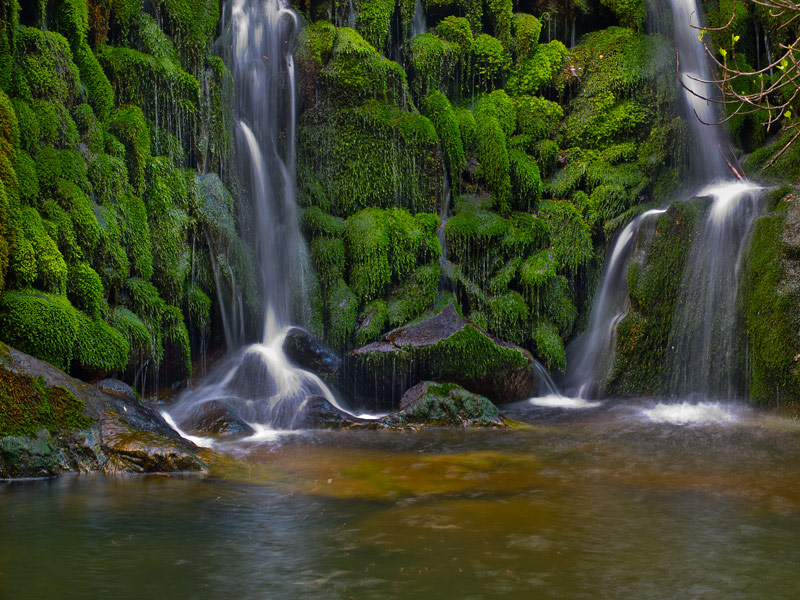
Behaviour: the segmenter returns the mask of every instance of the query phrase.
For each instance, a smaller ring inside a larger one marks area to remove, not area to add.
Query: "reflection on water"
[[[428,597],[467,598],[793,598],[800,587],[800,468],[800,426],[795,422],[723,406],[735,420],[685,426],[649,420],[641,407],[609,402],[599,409],[560,410],[568,416],[548,417],[551,408],[539,409],[546,423],[512,430],[400,432],[370,431],[304,433],[282,437],[276,443],[248,445],[244,460],[220,462],[208,477],[65,477],[49,481],[0,484],[0,598],[411,598]]]

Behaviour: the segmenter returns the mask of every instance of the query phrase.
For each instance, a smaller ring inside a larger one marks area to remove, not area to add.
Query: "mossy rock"
[[[738,301],[743,315],[747,347],[749,396],[752,404],[768,406],[789,406],[796,408],[800,398],[800,293],[800,199],[793,193],[781,199],[775,211],[755,221],[750,244],[744,258],[744,268]]]
[[[439,314],[418,324],[392,331],[381,340],[354,350],[349,357],[357,371],[358,393],[381,400],[389,406],[397,406],[403,392],[421,381],[432,380],[453,382],[484,395],[496,403],[513,402],[528,397],[533,385],[533,357],[523,349],[496,339],[458,315],[453,305],[449,304]]]
[[[447,427],[496,427],[505,426],[499,410],[488,398],[471,392],[457,385],[449,383],[441,384],[431,381],[423,381],[406,391],[400,401],[400,410],[379,420],[380,425],[390,427],[415,427],[424,426]]]

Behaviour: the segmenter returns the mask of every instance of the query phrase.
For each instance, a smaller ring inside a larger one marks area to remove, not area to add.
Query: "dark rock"
[[[218,434],[233,434],[250,435],[255,431],[241,418],[237,414],[227,402],[218,399],[199,403],[194,407],[189,419],[182,420],[181,427],[185,422],[192,423],[185,428],[195,433],[203,434],[207,433]]]
[[[334,406],[324,396],[311,396],[304,401],[302,405],[294,426],[298,428],[337,428],[350,425],[359,421],[350,415],[341,411]]]
[[[306,331],[299,328],[292,328],[286,335],[283,345],[283,350],[287,357],[298,366],[308,369],[318,374],[325,375],[333,374],[339,371],[342,362],[340,356],[334,351],[323,344]]]
[[[272,397],[278,390],[277,384],[269,369],[268,363],[262,351],[270,351],[264,346],[254,345],[249,347],[242,357],[236,375],[227,386],[228,390],[237,397],[254,400]]]
[[[93,383],[95,387],[108,394],[115,395],[129,402],[133,402],[137,401],[136,392],[127,384],[120,380],[108,378]]]
[[[108,393],[94,386],[73,378],[51,365],[0,343],[0,373],[8,377],[14,376],[18,382],[29,382],[56,399],[70,398],[82,408],[81,414],[74,418],[72,426],[49,423],[51,434],[42,438],[25,438],[24,444],[16,437],[3,438],[3,472],[16,476],[35,473],[50,474],[59,470],[101,470],[110,472],[127,471],[137,472],[152,471],[203,470],[205,466],[195,453],[198,447],[177,434],[153,408],[142,404],[120,386],[113,386],[120,393]],[[23,418],[35,418],[37,415],[26,415],[32,408],[27,406],[16,406]],[[56,467],[53,469],[48,446],[52,448]]]
[[[497,339],[459,315],[451,303],[437,315],[420,323],[392,331],[381,340],[354,350],[351,354],[358,396],[388,399],[388,408],[396,408],[404,391],[422,381],[429,380],[452,382],[485,396],[497,404],[519,401],[530,396],[535,384],[533,356],[524,349]]]

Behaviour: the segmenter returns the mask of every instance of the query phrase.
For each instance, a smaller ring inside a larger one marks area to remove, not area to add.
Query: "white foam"
[[[749,197],[748,195],[760,189],[760,186],[750,182],[744,181],[726,181],[728,182],[717,183],[707,186],[698,192],[697,196],[710,196],[714,199],[710,211],[710,216],[714,223],[719,224],[723,223],[734,210],[741,200]]]
[[[582,409],[600,406],[602,402],[592,402],[582,398],[573,398],[555,394],[546,396],[530,398],[528,402],[533,405],[543,407],[573,409]]]
[[[642,414],[654,422],[682,425],[718,423],[729,423],[735,420],[734,415],[717,403],[703,403],[693,404],[684,402],[680,404],[667,404],[659,403],[654,408],[642,410]]]
[[[195,436],[190,435],[183,431],[175,422],[171,415],[170,415],[165,411],[161,411],[161,415],[170,427],[175,431],[183,438],[188,440],[200,447],[210,448],[213,446],[214,440],[210,438]]]
[[[247,423],[254,430],[253,434],[243,439],[242,441],[249,442],[268,442],[277,441],[282,436],[299,433],[303,430],[278,430],[274,429],[268,425],[255,423]]]

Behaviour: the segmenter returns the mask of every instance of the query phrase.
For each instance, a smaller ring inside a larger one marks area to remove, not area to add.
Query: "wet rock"
[[[141,403],[122,386],[108,383],[102,386],[114,388],[118,393],[110,393],[71,377],[49,364],[0,343],[0,378],[14,390],[2,400],[7,404],[1,422],[0,434],[10,434],[0,440],[2,472],[14,477],[50,475],[62,470],[89,470],[145,472],[150,471],[202,470],[206,467],[196,454],[197,447],[177,434],[154,409]],[[35,436],[30,429],[41,426],[46,431]]]
[[[391,427],[415,425],[479,427],[504,426],[499,410],[487,397],[470,392],[455,384],[442,384],[424,380],[406,391],[402,398],[400,411],[379,419],[381,423]]]
[[[181,424],[185,429],[194,433],[205,434],[249,435],[255,432],[224,400],[212,400],[207,402],[198,403],[189,418],[184,420]]]
[[[333,374],[339,371],[342,362],[340,356],[304,330],[299,328],[292,328],[286,335],[283,345],[283,350],[287,357],[298,366],[304,368],[321,375]]]
[[[319,428],[323,429],[332,428],[338,428],[350,425],[359,421],[359,420],[341,411],[334,406],[324,396],[312,396],[305,400],[294,424],[298,428]]]
[[[392,331],[381,340],[354,350],[349,357],[353,364],[357,389],[355,393],[360,396],[387,399],[387,408],[397,408],[404,392],[422,381],[431,380],[455,383],[486,397],[496,404],[513,402],[529,397],[535,385],[533,356],[523,348],[498,340],[474,324],[459,316],[451,303],[437,315],[420,323]]]
[[[54,446],[46,430],[41,430],[35,438],[15,436],[7,436],[0,439],[0,478],[45,477],[57,475],[59,471],[58,451]]]
[[[248,399],[260,399],[272,397],[278,390],[278,386],[270,371],[268,354],[272,349],[262,345],[252,345],[244,354],[235,376],[228,385],[229,391],[235,396]]]
[[[133,402],[137,401],[136,392],[127,384],[120,380],[108,378],[93,383],[95,387],[108,394],[115,395],[129,402]]]

